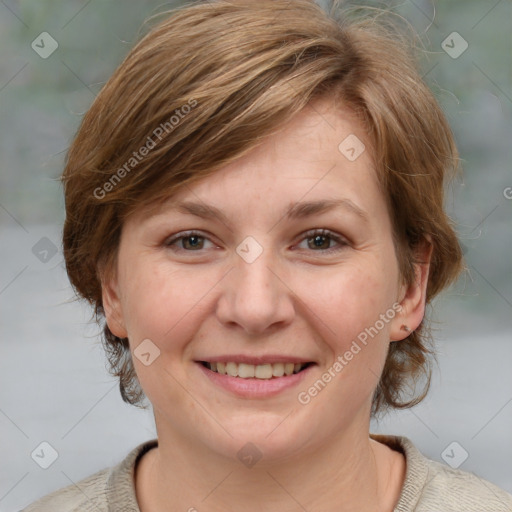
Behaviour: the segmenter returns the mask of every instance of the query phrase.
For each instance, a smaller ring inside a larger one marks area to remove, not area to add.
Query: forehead
[[[229,211],[229,206],[235,205],[256,210],[264,209],[295,214],[301,209],[292,209],[292,203],[330,201],[342,201],[356,213],[365,209],[372,209],[380,192],[369,144],[361,123],[353,112],[337,104],[330,98],[323,98],[312,102],[276,133],[268,137],[259,145],[246,154],[202,179],[178,188],[166,200],[147,211],[149,217],[173,210],[182,213],[202,213],[206,216],[221,218],[234,213]],[[179,208],[185,203],[195,203],[191,208]],[[319,208],[318,204],[307,208]]]

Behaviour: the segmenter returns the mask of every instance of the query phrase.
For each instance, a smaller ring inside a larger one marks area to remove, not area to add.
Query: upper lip
[[[255,365],[283,363],[292,363],[297,364],[314,363],[311,359],[296,357],[297,356],[276,355],[254,356],[239,354],[233,354],[231,355],[224,355],[201,358],[196,361],[201,362],[231,362]]]

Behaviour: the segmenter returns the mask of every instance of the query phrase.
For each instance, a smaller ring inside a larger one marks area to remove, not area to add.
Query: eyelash
[[[329,254],[343,250],[343,248],[349,245],[346,239],[329,230],[323,229],[315,229],[305,232],[301,241],[311,239],[317,236],[328,238],[337,243],[340,247],[332,247],[328,249],[320,250],[316,251],[312,249],[312,252],[328,253]],[[187,232],[179,233],[164,241],[164,246],[171,248],[177,241],[196,236],[209,241],[208,237],[202,235],[201,232],[192,230]],[[180,252],[201,252],[202,248],[196,251],[181,248],[171,249]]]

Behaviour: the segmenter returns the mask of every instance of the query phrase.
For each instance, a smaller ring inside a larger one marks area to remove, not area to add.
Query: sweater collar
[[[429,478],[429,471],[427,460],[408,438],[404,436],[385,435],[369,433],[370,438],[404,454],[406,461],[406,473],[399,500],[393,512],[408,512],[415,509],[422,491]],[[134,448],[121,463],[111,469],[107,481],[107,498],[109,506],[108,510],[114,512],[114,505],[116,511],[123,510],[123,512],[140,512],[137,502],[135,488],[135,468],[141,457],[151,449],[158,446],[158,439],[153,439],[140,444]]]
[[[400,436],[377,434],[370,434],[370,438],[385,445],[394,450],[404,454],[406,462],[406,474],[398,502],[393,512],[409,512],[415,509],[425,486],[429,478],[429,471],[428,462],[424,455],[417,449],[410,439],[404,436]]]

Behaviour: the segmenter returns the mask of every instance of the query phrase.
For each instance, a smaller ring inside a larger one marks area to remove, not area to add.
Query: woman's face
[[[414,329],[423,315],[407,303],[419,294],[401,286],[388,211],[367,149],[363,149],[364,132],[354,118],[322,99],[298,114],[286,128],[244,157],[171,198],[166,206],[150,216],[134,215],[123,226],[115,277],[103,285],[103,296],[109,328],[118,336],[128,337],[138,378],[153,407],[160,441],[175,440],[222,455],[259,454],[269,460],[306,453],[328,444],[341,434],[368,435],[371,400],[383,368],[390,340],[400,340],[408,334],[399,328],[405,323]],[[305,362],[309,366],[295,374],[279,376]],[[221,375],[223,364],[229,373],[242,376]]]

